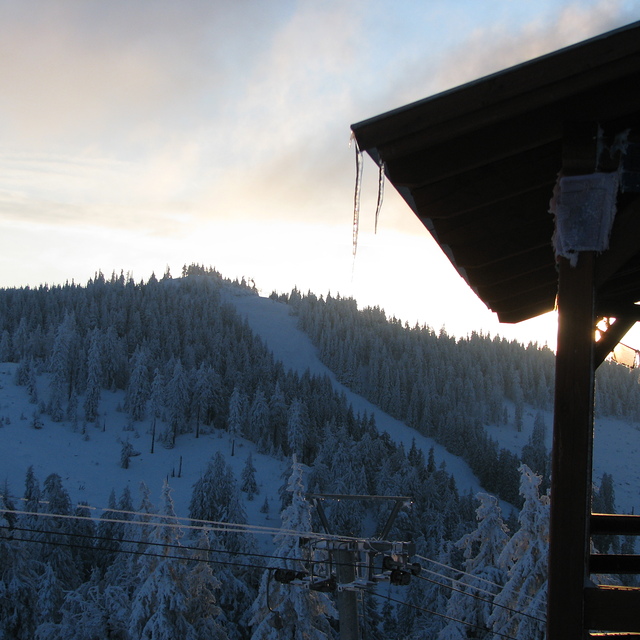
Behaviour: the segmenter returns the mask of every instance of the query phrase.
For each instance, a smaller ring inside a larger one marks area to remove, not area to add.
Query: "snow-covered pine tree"
[[[299,398],[295,398],[291,403],[288,410],[287,423],[287,439],[290,455],[296,455],[300,461],[305,460],[305,450],[309,421],[306,408],[304,404]]]
[[[518,518],[520,529],[513,534],[505,546],[498,560],[498,565],[507,575],[506,583],[500,592],[494,599],[494,609],[488,621],[497,640],[503,635],[530,640],[542,640],[545,636],[545,620],[547,581],[547,568],[549,533],[549,497],[545,495],[539,496],[539,489],[542,479],[523,464],[520,468],[521,477],[520,492],[524,499],[524,503]]]
[[[235,440],[242,435],[245,418],[246,395],[236,385],[229,399],[228,426],[228,430],[231,441],[231,455],[233,456],[235,452]]]
[[[144,419],[146,411],[146,405],[149,398],[150,388],[148,376],[147,359],[147,353],[145,349],[138,347],[131,358],[130,365],[131,372],[125,395],[124,408],[127,412],[133,421],[140,421]]]
[[[88,581],[83,583],[77,590],[67,592],[60,609],[60,622],[41,625],[38,630],[37,640],[65,640],[71,638],[75,640],[108,640],[114,638],[123,639],[127,637],[127,630],[129,610],[129,601],[125,590],[117,585],[109,585],[100,579],[100,573],[96,568]]]
[[[44,580],[49,585],[55,582],[61,590],[74,589],[78,587],[81,582],[81,567],[77,559],[73,554],[72,541],[69,535],[71,531],[71,521],[67,516],[72,516],[71,500],[67,491],[63,486],[60,476],[54,473],[49,475],[43,483],[42,500],[47,517],[43,517],[40,529],[43,542],[41,550],[41,558],[53,571],[55,580]],[[64,516],[59,519],[56,515]]]
[[[202,362],[199,368],[195,371],[193,387],[194,391],[193,396],[193,407],[192,411],[196,424],[196,438],[199,437],[202,424],[209,425],[213,424],[218,415],[221,413],[221,407],[222,401],[220,388],[221,386],[221,379],[213,367]]]
[[[268,451],[263,449],[268,439],[269,413],[269,409],[263,389],[257,389],[255,393],[250,407],[249,414],[247,434],[247,438],[253,442],[258,443],[262,453]]]
[[[49,388],[48,411],[53,421],[58,422],[62,421],[64,417],[64,408],[71,386],[71,370],[73,366],[72,348],[76,333],[75,326],[75,318],[73,314],[67,314],[58,327],[49,360],[49,370],[51,374]]]
[[[129,625],[129,633],[131,637],[147,640],[199,640],[194,626],[188,621],[189,605],[189,568],[186,561],[187,556],[180,544],[181,530],[176,524],[175,513],[169,485],[165,482],[162,493],[162,506],[158,521],[150,536],[150,542],[154,544],[154,555],[148,555],[143,560],[145,577],[133,595]]]
[[[188,426],[190,403],[190,393],[188,380],[180,359],[178,359],[174,365],[173,374],[166,387],[166,403],[168,411],[168,427],[166,432],[163,437],[163,443],[166,447],[171,448],[175,445],[176,436],[182,433],[186,433]]]
[[[160,418],[162,415],[162,410],[164,405],[165,389],[164,377],[159,369],[157,367],[154,371],[153,378],[151,386],[149,404],[149,410],[152,418]]]
[[[94,329],[91,333],[87,359],[87,377],[84,407],[85,415],[85,419],[89,422],[94,422],[98,419],[101,393],[102,369],[102,360],[101,337],[100,333],[98,329]]]
[[[218,563],[217,554],[211,554],[211,543],[208,531],[202,530],[197,542],[197,550],[193,552],[189,582],[189,592],[188,609],[186,617],[193,626],[198,640],[228,640],[228,635],[220,622],[221,610],[216,603],[220,587],[220,582],[214,574],[210,560],[215,558]]]
[[[223,455],[218,451],[209,462],[204,474],[194,485],[189,506],[189,517],[194,521],[224,521],[228,519],[229,507],[234,490],[235,481],[230,466],[226,463]]]
[[[241,483],[240,490],[247,494],[247,498],[249,501],[253,500],[255,495],[259,493],[259,491],[255,476],[256,472],[251,452],[247,456],[241,475]]]
[[[546,426],[542,412],[537,412],[535,416],[533,428],[527,443],[523,446],[521,458],[523,463],[527,465],[532,471],[542,477],[542,482],[539,491],[544,494],[548,486],[548,480],[550,464],[549,457],[545,442],[546,438]]]
[[[253,629],[252,640],[297,640],[301,638],[308,640],[327,640],[333,637],[329,619],[337,617],[337,613],[331,601],[325,594],[275,582],[272,578],[272,569],[268,569],[263,575],[258,596],[252,607],[252,617],[250,623]],[[301,534],[311,531],[311,507],[305,498],[306,490],[303,465],[293,455],[292,470],[288,487],[291,494],[291,502],[282,515],[282,526],[283,532],[275,536],[275,541],[278,546],[275,555],[280,558],[279,567],[297,570],[304,570],[303,559],[306,552],[300,544],[300,536],[289,532],[295,531]]]
[[[258,551],[258,544],[251,533],[234,530],[218,532],[214,540],[221,552],[215,554],[218,561],[227,561],[219,566],[216,575],[220,583],[219,601],[227,633],[232,640],[246,640],[249,636],[249,623],[251,606],[256,597],[262,562],[256,555]],[[238,525],[246,524],[247,520],[237,489],[234,485],[228,512],[228,522]],[[240,562],[238,558],[251,558],[251,566],[246,566],[248,562]]]
[[[592,510],[594,513],[615,514],[616,512],[614,481],[612,474],[603,473],[599,487],[596,487],[593,493],[593,501]],[[593,541],[596,548],[600,553],[609,553],[611,548],[614,553],[618,553],[620,548],[620,540],[618,536],[608,535],[599,535],[594,537]]]
[[[269,402],[269,421],[270,427],[267,441],[263,438],[260,445],[260,451],[268,451],[277,456],[282,454],[286,445],[287,409],[288,409],[285,394],[278,379]]]
[[[488,620],[492,611],[491,603],[496,592],[504,584],[506,577],[505,572],[497,564],[508,539],[507,527],[502,520],[501,512],[497,499],[490,494],[480,493],[476,496],[481,503],[476,512],[478,525],[474,531],[464,536],[456,543],[456,547],[463,550],[465,560],[463,567],[465,572],[455,584],[457,591],[452,591],[447,607],[447,616],[451,619],[438,636],[438,640],[465,640],[469,637],[485,638],[490,634]],[[482,629],[488,630],[483,634]]]
[[[6,481],[5,481],[0,504],[4,510],[0,515],[0,587],[0,638],[11,638],[17,640],[31,640],[35,627],[34,613],[37,601],[37,572],[39,565],[32,557],[30,553],[32,545],[15,539],[22,536],[25,532],[15,537],[14,529],[16,525],[21,528],[27,528],[22,516],[14,515],[15,507]]]

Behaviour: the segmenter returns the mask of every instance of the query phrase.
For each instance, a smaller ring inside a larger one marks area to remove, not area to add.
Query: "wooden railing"
[[[640,638],[640,588],[602,585],[584,587],[584,629],[599,630],[588,635],[592,638]],[[591,514],[590,523],[590,535],[640,535],[640,516],[632,515],[598,514]],[[589,558],[589,573],[594,574],[640,574],[640,555],[618,554],[591,554]]]

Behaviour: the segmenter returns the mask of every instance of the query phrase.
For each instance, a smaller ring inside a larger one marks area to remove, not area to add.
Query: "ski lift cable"
[[[476,590],[477,592],[484,593],[493,597],[496,593],[476,586],[467,582],[453,578],[437,572],[422,568],[422,571],[449,581],[453,584],[464,587],[467,587]],[[534,596],[530,596],[523,594],[519,597],[529,600],[533,600],[536,598]],[[476,577],[466,573],[463,575],[468,575],[472,577]],[[504,588],[502,586],[496,585],[500,589]]]
[[[464,571],[422,556],[416,554],[416,557],[433,563],[439,566],[460,574],[488,584],[501,590],[504,586],[491,581]],[[442,578],[450,581],[455,584],[466,586],[491,595],[496,595],[488,590],[481,589],[481,588],[443,574],[429,570],[423,567],[422,571]],[[534,600],[536,596],[531,596],[524,594],[520,596],[529,600]]]
[[[138,526],[161,526],[191,530],[207,530],[227,532],[238,532],[271,535],[279,535],[320,540],[329,539],[340,541],[361,542],[363,538],[344,536],[330,536],[325,533],[309,532],[303,532],[273,527],[265,527],[257,525],[191,519],[187,517],[170,516],[157,513],[127,511],[105,508],[104,513],[119,513],[143,517],[148,520],[143,521],[118,518],[110,518],[100,517],[99,522],[122,524],[132,524]],[[93,517],[73,514],[60,514],[9,509],[0,507],[0,514],[9,514],[77,520],[97,522]],[[185,522],[199,522],[199,525],[188,524]],[[171,520],[175,522],[163,522],[163,520]],[[84,508],[84,504],[79,506]]]
[[[417,576],[418,578],[431,583],[471,597],[478,600],[506,610],[512,613],[530,618],[538,622],[545,623],[545,620],[532,615],[495,602],[465,591],[422,576]]]
[[[190,523],[209,524],[224,524],[220,521],[212,521],[174,515],[174,516],[150,512],[144,512],[106,507],[97,507],[86,504],[77,503],[76,508],[86,509],[92,511],[100,511],[104,513],[117,514],[156,518],[161,517],[167,519],[171,519],[177,522],[185,521]],[[274,527],[268,527],[260,525],[253,525],[237,523],[225,523],[252,529],[256,533],[264,532],[268,534],[284,531],[282,529]],[[20,511],[13,509],[2,509],[0,506],[0,513],[8,511],[16,513],[29,513]],[[9,496],[11,500],[26,501],[26,499]],[[49,501],[42,500],[38,500],[37,504],[49,504]],[[72,513],[71,516],[67,515],[64,517],[88,517],[86,516],[74,516]],[[47,512],[31,512],[31,514],[41,514]],[[129,521],[131,520],[118,519],[117,522]],[[110,520],[100,517],[101,522]],[[0,500],[6,497],[0,494]]]
[[[416,610],[425,613],[431,614],[445,619],[454,622],[461,624],[465,626],[483,631],[492,633],[507,640],[518,640],[512,636],[491,630],[484,627],[467,622],[432,610],[399,600],[388,595],[384,595],[365,589],[363,590],[371,595],[379,597]]]
[[[416,555],[416,557],[427,561],[449,570],[488,584],[501,590],[504,586],[492,581],[461,570],[425,557]],[[485,589],[482,589],[466,582],[452,578],[436,571],[431,571],[423,567],[422,571],[446,580],[448,580],[453,584],[461,585],[492,596],[495,596],[496,594]],[[535,596],[530,596],[522,593],[521,597],[530,601],[535,599]]]
[[[475,576],[460,569],[447,565],[426,557],[420,555],[416,555],[416,557],[422,560],[432,563],[436,565],[450,570],[460,574],[465,575],[472,577],[477,580],[498,588],[501,589],[503,586],[482,577]]]
[[[11,537],[12,541],[81,549],[100,552],[116,553],[178,560],[258,569],[271,571],[275,568],[256,564],[233,562],[226,560],[214,560],[209,558],[197,557],[198,554],[223,554],[265,558],[283,561],[293,561],[305,564],[324,564],[324,562],[297,558],[288,558],[274,555],[204,548],[168,543],[122,539],[118,540],[94,535],[71,533],[42,531],[35,529],[0,525],[0,530],[29,532],[39,534],[51,534],[61,536],[83,538],[87,539],[138,545],[153,546],[194,552],[194,556],[176,555],[161,553],[154,553],[147,550],[123,549],[114,549],[67,542]],[[477,599],[505,609],[517,615],[523,615],[539,622],[544,622],[544,620],[457,589],[439,582],[418,576],[422,579],[437,585],[468,595]],[[375,596],[383,597],[416,609],[455,621],[477,628],[482,628],[421,607],[379,594],[368,589],[361,590]],[[510,637],[498,633],[506,638]]]
[[[299,562],[304,565],[325,564],[324,560],[316,560],[301,558],[293,558],[247,551],[233,551],[225,549],[214,549],[180,544],[126,539],[116,539],[104,536],[85,534],[75,532],[49,531],[23,527],[12,527],[5,525],[0,525],[0,530],[5,530],[10,532],[19,531],[41,535],[45,534],[63,537],[72,537],[113,543],[150,546],[179,549],[186,551],[214,553],[270,559],[286,562]],[[134,553],[138,554],[145,553],[126,549],[116,549],[108,547],[99,547],[83,545],[75,545],[53,540],[41,540],[29,538],[14,538],[13,540],[29,543],[49,544],[63,546],[68,546],[101,552],[118,553]],[[348,564],[333,561],[335,565]],[[255,565],[255,566],[264,570],[265,566]],[[195,558],[188,557],[183,559],[195,560]],[[235,563],[241,566],[254,566],[254,565],[246,565]],[[233,565],[234,563],[227,563]]]
[[[91,551],[99,551],[142,556],[155,557],[165,559],[173,559],[191,562],[202,562],[210,564],[214,564],[264,570],[264,566],[255,564],[245,563],[230,562],[226,560],[215,560],[206,558],[181,555],[175,555],[130,549],[120,549],[98,548],[86,545],[67,542],[39,540],[26,538],[14,538],[11,540],[19,542],[32,543],[69,548],[83,549]],[[209,550],[196,547],[185,547],[178,545],[167,545],[160,543],[155,543],[162,547],[183,549],[202,553],[206,553]],[[8,527],[0,527],[5,530]]]

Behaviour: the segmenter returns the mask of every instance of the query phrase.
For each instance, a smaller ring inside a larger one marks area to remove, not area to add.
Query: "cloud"
[[[584,1],[566,0],[562,2],[553,2],[545,11],[543,3],[533,19],[523,21],[497,15],[495,20],[486,20],[468,33],[464,40],[447,49],[422,60],[412,59],[398,65],[395,80],[387,92],[379,95],[376,101],[388,104],[383,111],[436,94],[581,41],[629,23],[640,18],[638,8],[622,0],[592,0]]]
[[[0,0],[0,82],[11,89],[0,94],[0,141],[9,152],[0,157],[0,217],[130,229],[152,228],[158,236],[180,233],[183,227],[212,219],[301,219],[350,227],[354,181],[354,153],[348,144],[351,123],[606,30],[625,20],[625,4],[613,1],[566,3],[528,23],[508,18],[467,31],[476,17],[469,5],[434,2],[421,9],[412,2],[398,2],[391,11],[387,3],[286,1],[277,3],[209,0],[88,3],[65,0],[22,3]],[[388,221],[408,229],[406,206],[388,193],[383,213]],[[366,163],[363,212],[374,211],[377,192],[375,166]],[[493,2],[489,7],[517,5]]]
[[[215,91],[231,84],[236,70],[229,60],[246,59],[247,39],[254,37],[260,42],[259,32],[274,21],[258,2],[245,14],[248,2],[241,1],[232,3],[196,1],[178,3],[160,0],[142,3],[117,0],[84,3],[67,0],[16,3],[6,0],[0,3],[0,82],[5,89],[0,102],[5,139],[33,144],[74,142],[89,147],[98,143],[107,146],[114,140],[134,148],[157,141],[168,127],[173,130],[191,126],[192,122],[215,114],[218,105],[204,100],[203,90]],[[257,24],[263,17],[266,26]]]

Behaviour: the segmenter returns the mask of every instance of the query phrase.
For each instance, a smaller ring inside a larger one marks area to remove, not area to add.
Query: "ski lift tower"
[[[640,556],[591,555],[591,536],[599,533],[640,534],[639,516],[591,514],[594,371],[640,317],[640,146],[640,21],[351,126],[360,150],[371,156],[443,250],[454,267],[502,323],[517,323],[557,308],[558,323],[551,487],[551,521],[547,622],[548,640],[574,640],[611,634],[640,633],[640,589],[595,585],[594,574],[640,573]],[[596,342],[596,326],[605,326]]]

